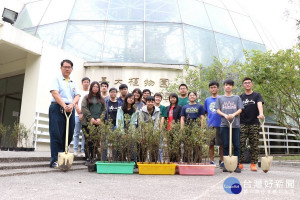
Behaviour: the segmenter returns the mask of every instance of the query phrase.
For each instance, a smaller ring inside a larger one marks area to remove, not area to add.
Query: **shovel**
[[[265,152],[265,157],[262,157],[261,160],[261,166],[262,170],[266,173],[268,172],[271,166],[273,158],[273,156],[268,156],[268,154],[266,140],[264,127],[265,119],[261,120],[261,119],[259,120],[262,128],[264,142]]]
[[[233,120],[230,122],[229,120],[228,122],[230,126],[229,143],[229,156],[224,156],[223,159],[224,157],[224,162],[225,168],[228,170],[226,171],[232,172],[237,168],[238,162],[238,157],[236,156],[232,156],[232,125],[234,121],[234,117]]]
[[[65,110],[64,113],[66,117],[66,130],[65,147],[65,152],[62,152],[58,153],[58,166],[62,171],[66,171],[70,169],[74,159],[74,154],[68,152],[68,145],[69,127],[69,120],[72,114],[72,111],[68,116]]]

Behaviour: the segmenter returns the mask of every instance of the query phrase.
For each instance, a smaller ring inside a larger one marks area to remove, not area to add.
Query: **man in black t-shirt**
[[[106,100],[107,111],[106,116],[106,120],[107,120],[111,119],[115,130],[116,127],[117,108],[121,106],[121,105],[119,101],[118,102],[116,97],[117,95],[117,89],[115,88],[110,88],[109,92],[109,96],[110,98]]]
[[[259,148],[258,149],[259,139],[259,128],[260,126],[259,119],[264,119],[263,108],[263,99],[260,93],[254,92],[252,88],[253,88],[253,83],[251,78],[247,77],[243,79],[243,86],[246,92],[239,96],[242,99],[244,107],[240,116],[240,132],[241,130],[240,143],[241,154],[240,158],[241,162],[239,166],[241,170],[243,167],[242,163],[245,161],[244,155],[246,143],[247,138],[249,138],[250,152],[250,159],[251,163],[250,167],[251,171],[257,171],[256,164],[258,160]]]

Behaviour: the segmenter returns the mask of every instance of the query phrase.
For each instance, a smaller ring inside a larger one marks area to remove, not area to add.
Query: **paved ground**
[[[261,171],[255,173],[245,169],[241,174],[231,173],[224,173],[218,168],[214,176],[191,176],[169,175],[162,176],[158,175],[138,175],[140,174],[127,175],[99,174],[87,172],[87,170],[77,170],[75,171],[27,175],[4,177],[0,177],[1,193],[0,199],[219,199],[253,199],[278,199],[282,200],[287,199],[300,199],[300,171],[299,167],[274,166],[271,171],[266,174]],[[223,188],[224,180],[230,176],[235,177],[240,181],[243,189],[241,193],[237,195],[226,193]],[[256,186],[260,188],[253,188]]]
[[[289,200],[300,199],[300,167],[299,163],[284,163],[274,162],[270,171],[266,174],[261,171],[259,167],[259,172],[251,172],[247,164],[241,174],[231,173],[224,173],[217,167],[214,176],[203,176],[159,175],[140,175],[136,173],[132,175],[99,174],[87,172],[87,169],[81,169],[64,173],[56,170],[51,173],[43,173],[24,175],[0,177],[0,199],[206,199],[214,199],[218,200],[235,199],[249,199],[253,200],[262,199],[272,199]],[[242,187],[242,192],[237,195],[226,193],[223,187],[224,181],[229,177],[234,177],[238,179]],[[22,156],[27,157],[49,156],[49,152],[21,152],[17,153],[13,152],[0,152],[0,158],[14,157],[18,157]]]

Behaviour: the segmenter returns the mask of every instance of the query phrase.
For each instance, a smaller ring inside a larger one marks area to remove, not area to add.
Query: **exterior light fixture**
[[[9,23],[13,25],[15,22],[17,18],[18,14],[18,13],[9,9],[5,8],[4,9],[2,16],[2,20]]]

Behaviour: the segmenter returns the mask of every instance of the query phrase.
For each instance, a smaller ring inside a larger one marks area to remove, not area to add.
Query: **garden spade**
[[[232,172],[237,168],[238,162],[238,157],[236,156],[232,156],[232,125],[234,121],[234,117],[233,119],[230,123],[229,119],[228,122],[230,126],[229,131],[230,129],[229,140],[229,156],[224,156],[223,159],[224,157],[224,162],[225,168],[228,170],[226,171]]]
[[[266,173],[268,172],[271,166],[273,158],[273,156],[269,156],[268,154],[266,142],[265,133],[264,127],[265,119],[261,120],[261,119],[259,120],[262,128],[264,143],[265,153],[265,157],[262,157],[261,160],[261,166],[262,170]]]
[[[65,147],[65,152],[62,152],[58,153],[58,166],[62,171],[66,171],[70,169],[74,159],[74,154],[68,152],[68,146],[69,128],[69,120],[72,114],[72,112],[69,113],[69,116],[64,110],[64,113],[66,117],[66,130]]]

